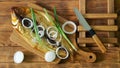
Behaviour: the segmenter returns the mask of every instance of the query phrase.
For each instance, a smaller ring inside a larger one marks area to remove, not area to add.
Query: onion
[[[48,37],[47,41],[48,41],[49,44],[59,46],[60,41],[61,43],[62,38],[61,34],[59,34],[57,29],[55,28],[57,27],[51,26],[47,28],[46,33]],[[59,38],[59,39],[58,40],[58,38]]]
[[[57,38],[58,34],[58,32],[54,31],[50,31],[50,33],[48,34],[51,39],[54,40]],[[53,34],[53,35],[52,36],[52,34]]]
[[[62,26],[62,30],[67,34],[71,34],[75,33],[77,28],[74,22],[70,21],[66,21]],[[68,25],[69,24],[73,25],[74,29],[73,31],[69,32],[65,30],[65,26]]]
[[[58,34],[58,30],[55,28],[57,27],[51,26],[47,28],[46,33],[49,38],[53,40],[55,40],[57,38]],[[53,34],[53,35],[52,36],[52,34]]]
[[[37,26],[39,31],[38,32],[40,38],[42,38],[44,36],[45,28],[41,25],[39,25]],[[32,34],[34,30],[33,28],[30,33],[31,37],[33,38],[36,37],[32,35],[34,34]]]
[[[31,19],[27,18],[23,18],[22,21],[22,23],[23,27],[28,28],[32,28],[33,27],[33,23]]]
[[[44,36],[44,34],[45,28],[41,25],[36,26],[38,27],[38,33],[40,37],[40,38]]]
[[[58,58],[63,59],[67,59],[69,55],[69,53],[67,49],[65,47],[61,46],[62,47],[58,47],[56,50],[56,54]],[[61,49],[65,50],[66,54],[66,56],[65,57],[61,57],[59,54],[59,50]]]
[[[55,46],[56,45],[56,41],[49,39],[47,39],[47,41],[50,45],[54,45]]]

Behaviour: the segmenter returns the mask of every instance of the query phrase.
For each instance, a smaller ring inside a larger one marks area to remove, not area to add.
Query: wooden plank
[[[0,15],[0,27],[1,25],[0,29],[3,25],[4,26],[6,27],[4,28],[11,27],[11,19],[10,15],[6,16],[4,16]],[[61,16],[63,17],[62,20],[64,18],[75,22],[76,24],[77,22],[77,18],[74,16]],[[60,19],[61,19],[61,18],[60,17]],[[63,23],[64,23],[64,22],[63,21]]]
[[[5,46],[9,43],[8,42],[11,32],[0,32],[0,46]]]
[[[86,2],[86,12],[89,13],[107,13],[107,9],[106,11],[107,8],[107,4],[106,6],[107,3],[107,0],[101,0],[103,1],[99,0],[89,0],[87,1]]]
[[[13,28],[12,25],[2,25],[4,26],[0,25],[0,32],[12,32]]]
[[[69,10],[69,9],[73,10],[74,7],[78,7],[79,5],[79,4],[78,0],[64,1],[56,1],[52,0],[54,1],[50,0],[52,1],[40,1],[42,2],[38,4],[41,4],[42,7],[47,7],[49,9],[53,9],[54,6],[56,6],[56,9],[59,10]],[[49,4],[49,5],[46,4],[50,3]],[[53,6],[53,4],[54,4],[54,5]]]
[[[98,63],[92,63],[94,64],[88,63],[77,63],[71,64],[73,63],[61,64],[56,65],[52,64],[53,65],[49,64],[47,65],[43,63],[29,63],[19,64],[9,63],[11,64],[3,63],[2,63],[0,67],[3,68],[17,68],[15,67],[20,68],[24,68],[37,67],[42,68],[44,65],[44,68],[69,68],[67,67],[76,68],[80,68],[78,67],[87,68],[85,67],[90,68],[97,68],[95,67],[100,68],[102,68],[104,65],[104,68],[119,68],[120,64],[119,66],[119,63],[109,63],[111,64],[103,63],[104,64],[100,63],[102,64]]]
[[[107,20],[105,19],[87,19],[88,23],[91,25],[108,25],[107,22]]]
[[[107,50],[107,54],[109,52],[113,52],[114,54],[114,51],[119,52],[120,52],[120,51],[119,47],[106,47],[108,51]],[[98,52],[98,55],[100,51],[98,47],[90,47],[88,48],[94,52]],[[117,57],[116,60],[120,60],[120,55],[119,57],[120,53],[119,53],[115,55],[118,55],[118,59]],[[101,56],[102,56],[102,55],[101,54]]]
[[[0,47],[0,56],[1,60],[0,58],[0,63],[4,62],[5,63],[9,63],[7,62],[11,63],[12,62],[13,64],[13,56],[15,52],[20,50],[21,52],[22,50],[25,55],[25,59],[23,63],[28,63],[26,62],[32,63],[32,62],[36,63],[34,62],[41,63],[39,62],[44,63],[46,63],[45,60],[36,55],[21,47],[11,47],[7,46],[9,47]],[[89,49],[94,50],[95,53],[97,51],[96,55],[97,53],[97,59],[96,63],[104,63],[108,61],[110,62],[108,63],[118,63],[119,61],[119,57],[120,59],[119,54],[119,50],[120,52],[119,48],[113,47],[115,48],[108,48],[108,49],[107,53],[104,54],[100,53],[99,48],[98,47],[94,48],[93,47]],[[75,54],[76,56],[75,55],[76,59],[75,57],[74,62],[78,62],[79,61],[81,63],[85,62],[83,60],[83,56],[81,59],[80,55]],[[70,63],[72,62],[67,62]]]
[[[10,15],[11,7],[16,6],[26,6],[27,2],[0,2],[0,6],[2,6],[4,7],[1,7],[0,11],[0,15]],[[3,6],[4,4],[5,6]]]
[[[47,64],[47,65],[44,63],[24,63],[20,64],[8,63],[10,64],[6,63],[1,63],[0,66],[2,68],[29,68],[34,67],[43,68],[41,67],[48,68],[69,68],[67,67],[76,68],[81,68],[79,67],[84,68],[102,68],[104,65],[104,68],[119,68],[120,67],[119,63],[107,63],[109,64],[105,63],[92,63],[94,64],[88,63],[76,63],[72,64],[74,63],[60,64],[56,64],[58,65],[52,64]]]
[[[38,56],[25,49],[22,47],[12,47],[6,46],[4,47],[0,47],[0,63],[3,62],[13,62],[13,57],[15,52],[18,51],[22,51],[24,53],[25,57],[24,62],[47,62],[42,58],[41,58]]]
[[[109,14],[101,13],[90,13],[92,14],[88,13],[83,15],[85,18],[94,19],[110,19],[108,18],[112,19],[116,19],[117,18],[117,14],[113,13]]]
[[[120,64],[119,66],[119,63],[92,63],[94,64],[86,63],[82,63],[82,65],[81,63],[82,67],[89,68],[103,68],[101,67],[108,68],[119,68]]]
[[[107,5],[108,9],[107,10],[108,13],[114,13],[114,0],[107,0],[108,4]],[[115,24],[114,19],[108,19],[107,22],[108,20],[108,25],[114,25]],[[115,37],[115,33],[111,32],[109,32],[108,35],[108,37]],[[115,46],[112,44],[108,44],[108,46]]]
[[[114,3],[115,7],[114,5],[115,9],[114,7],[116,13],[118,13],[118,17],[115,22],[116,26],[117,24],[120,29],[120,22],[119,24],[120,20],[120,0],[114,0]],[[120,34],[119,30],[116,34],[115,32],[116,37],[118,38],[118,42],[120,42]],[[120,43],[119,45],[116,45],[120,47]]]
[[[95,43],[95,41],[91,38],[78,38],[77,41],[79,43]],[[100,38],[103,43],[117,43],[117,38]]]
[[[10,2],[8,1],[13,2],[28,2],[28,0],[0,0],[2,2]],[[49,2],[58,1],[62,1],[60,0],[51,0],[47,1],[49,0],[44,0],[45,2]],[[39,2],[41,0],[29,0],[31,3],[31,1],[35,1]],[[74,1],[72,0],[63,0],[66,1]],[[77,1],[78,0],[76,0],[76,1]]]
[[[78,4],[77,1],[71,1],[71,2],[70,1],[63,1],[63,2],[59,1],[57,2],[55,1],[53,2],[51,1],[51,2],[49,2],[49,7],[46,4],[48,2],[42,3],[42,2],[38,2],[38,4],[43,5],[43,7],[48,8],[48,9],[53,11],[53,7],[56,6],[57,10],[59,12],[60,15],[74,15],[75,17],[74,12],[72,11],[75,6],[77,6]],[[0,2],[0,6],[2,6],[2,5],[6,5],[6,6],[1,7],[1,9],[0,9],[0,15],[9,15],[10,14],[10,8],[14,6],[26,6],[26,4],[29,4],[29,2]],[[76,3],[76,4],[72,4],[72,5],[70,5],[71,2]],[[31,3],[35,3],[36,1]],[[64,5],[66,5],[65,7]],[[66,8],[68,8],[66,9]],[[53,5],[54,4],[54,5]],[[62,5],[63,5],[63,6]],[[61,7],[62,6],[62,7]],[[51,9],[50,8],[51,8]]]
[[[13,30],[11,23],[11,17],[9,16],[0,16],[0,32],[8,32]]]
[[[86,0],[79,0],[79,12],[80,10],[82,14],[85,14],[86,12]],[[80,32],[79,35],[79,37],[84,38],[86,37],[86,32]],[[82,44],[78,46],[82,46],[85,47],[87,45],[85,44]],[[80,25],[80,24],[79,23],[79,25]]]
[[[57,9],[58,14],[62,16],[75,16],[73,9],[70,9],[71,10]],[[0,13],[1,16],[7,16],[10,15],[10,9],[6,7],[7,8],[0,11],[2,13]],[[24,3],[23,3],[23,6],[26,6],[26,5],[24,5]],[[53,9],[50,10],[53,11]],[[6,12],[9,11],[9,12]],[[8,10],[7,10],[8,9]],[[7,10],[7,11],[6,10]]]
[[[91,26],[94,30],[99,31],[117,31],[118,30],[118,26]],[[87,31],[83,28],[85,27],[79,26],[78,27],[78,31]]]
[[[1,25],[6,26],[4,25],[9,24],[10,26],[11,22],[11,17],[9,16],[4,16],[0,15],[0,25],[3,26]]]
[[[13,30],[12,27],[11,23],[11,19],[10,15],[8,16],[1,16],[0,14],[0,31],[12,31]],[[75,16],[66,16],[68,17],[64,16],[62,17],[69,20],[70,20],[76,23],[77,23],[77,20]],[[64,23],[64,22],[63,21],[63,23]]]
[[[23,1],[19,0],[0,0],[0,2],[28,2],[27,0],[21,0]],[[35,1],[35,0],[29,0],[29,2],[36,2]]]
[[[83,15],[85,18],[88,18],[88,19],[116,19],[117,18],[117,14],[113,13],[112,14],[105,14],[105,13],[87,13],[82,15]],[[57,10],[59,13],[57,14],[64,16],[68,15],[68,16],[75,16],[74,11],[73,10],[67,10],[66,12],[65,10]],[[63,13],[63,12],[65,12]],[[64,13],[65,13],[65,14]]]

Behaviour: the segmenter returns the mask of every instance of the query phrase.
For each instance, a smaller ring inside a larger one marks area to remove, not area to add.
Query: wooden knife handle
[[[103,53],[105,53],[107,50],[103,44],[98,37],[93,29],[89,30],[89,32],[93,39],[96,43],[102,52]]]
[[[95,62],[96,60],[96,55],[94,53],[90,52],[86,52],[80,49],[78,49],[77,52],[81,57],[82,55],[83,60],[85,60],[87,62]]]
[[[105,53],[107,50],[105,47],[96,34],[95,33],[92,37],[102,52],[103,53]]]

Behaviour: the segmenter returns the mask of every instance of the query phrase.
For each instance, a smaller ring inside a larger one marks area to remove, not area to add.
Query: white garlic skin
[[[55,60],[56,56],[55,52],[53,51],[48,51],[45,55],[45,61],[47,62],[51,62]]]
[[[24,53],[22,51],[18,51],[14,53],[14,58],[13,56],[14,62],[15,63],[17,63],[18,64],[23,62],[24,58]]]

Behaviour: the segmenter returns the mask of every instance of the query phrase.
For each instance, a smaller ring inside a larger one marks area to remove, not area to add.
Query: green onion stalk
[[[32,7],[31,9],[30,7],[32,18],[34,27],[36,38],[40,46],[41,44],[42,48],[43,46],[49,50],[53,50],[48,47],[44,45],[43,44],[43,43],[40,37],[39,38],[38,29],[36,23],[36,18],[35,14]]]
[[[46,9],[44,9],[45,12],[47,16],[50,20],[56,27],[60,33],[71,46],[76,52],[77,50],[75,47],[68,38],[65,34],[61,28],[59,23],[58,18],[56,11],[56,8],[54,6],[54,14],[56,21],[56,23],[54,22],[48,13]]]
[[[63,36],[71,46],[76,52],[77,50],[75,47],[68,38],[63,31],[60,26],[57,13],[56,10],[55,6],[54,8],[54,14],[56,21],[56,27],[58,27],[58,29],[61,34],[62,36],[63,34]]]

